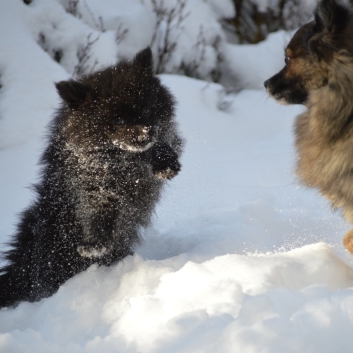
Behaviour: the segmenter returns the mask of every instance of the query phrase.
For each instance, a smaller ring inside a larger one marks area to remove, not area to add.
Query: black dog
[[[17,231],[10,244],[12,248],[3,255],[8,265],[0,270],[0,307],[16,305],[20,301],[36,301],[55,293],[61,284],[74,275],[86,269],[92,264],[109,265],[134,252],[133,247],[139,240],[139,229],[148,225],[165,180],[173,177],[181,170],[178,160],[182,147],[182,141],[177,132],[174,120],[174,98],[153,73],[152,51],[148,48],[137,54],[132,62],[123,61],[117,65],[81,78],[77,81],[71,80],[55,84],[63,103],[50,125],[49,143],[40,162],[43,166],[41,180],[35,187],[37,197],[33,204],[22,214]]]

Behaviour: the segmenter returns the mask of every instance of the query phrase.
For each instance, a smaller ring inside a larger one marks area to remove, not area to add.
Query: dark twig
[[[182,24],[189,14],[190,13],[185,13],[186,0],[177,0],[175,7],[168,9],[164,4],[164,0],[151,0],[152,5],[157,19],[155,29],[150,46],[157,45],[157,54],[156,73],[164,72],[167,64],[176,48],[178,39],[183,29]],[[174,34],[174,38],[172,38],[172,33]]]
[[[80,75],[85,74],[91,71],[93,71],[94,67],[99,63],[96,59],[94,63],[90,68],[88,64],[88,61],[91,57],[91,48],[94,43],[98,41],[100,36],[98,35],[95,39],[91,40],[91,37],[92,33],[90,33],[87,37],[87,42],[85,46],[78,49],[77,54],[78,62],[74,69],[73,73],[73,77],[82,76]]]

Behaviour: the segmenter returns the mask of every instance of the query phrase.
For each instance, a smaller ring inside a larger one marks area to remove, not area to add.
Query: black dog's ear
[[[134,63],[138,64],[140,67],[153,71],[153,55],[151,50],[150,47],[148,47],[144,49],[137,53],[134,59]]]
[[[315,32],[322,32],[332,34],[338,34],[344,30],[348,22],[349,18],[349,10],[339,4],[334,0],[322,0],[318,5],[315,11],[315,24],[313,30]]]
[[[57,91],[62,99],[72,108],[78,108],[86,99],[89,91],[89,87],[84,84],[71,79],[67,81],[62,81],[55,83]]]

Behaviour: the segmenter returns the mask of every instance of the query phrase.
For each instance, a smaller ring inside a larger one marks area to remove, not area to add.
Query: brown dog
[[[298,153],[297,172],[299,178],[304,185],[316,188],[329,199],[334,209],[342,207],[344,216],[349,222],[353,223],[353,14],[349,9],[339,4],[334,0],[321,0],[315,12],[315,20],[305,25],[297,31],[285,50],[285,67],[278,73],[264,83],[268,93],[281,103],[290,104],[304,104],[308,109],[296,118],[295,128],[296,148]],[[344,237],[343,242],[348,251],[353,253],[353,228]]]

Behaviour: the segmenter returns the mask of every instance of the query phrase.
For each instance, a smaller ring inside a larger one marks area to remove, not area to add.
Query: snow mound
[[[220,352],[251,351],[257,347],[265,351],[282,352],[289,341],[291,347],[301,347],[306,351],[302,338],[304,329],[318,336],[320,331],[326,333],[311,345],[312,351],[332,352],[331,338],[343,336],[353,329],[353,293],[348,289],[353,283],[353,269],[340,260],[325,243],[318,243],[283,253],[267,255],[224,255],[199,263],[193,261],[184,255],[164,260],[143,260],[139,255],[131,256],[111,268],[98,268],[94,266],[69,281],[52,297],[35,304],[22,303],[14,310],[1,310],[0,321],[1,332],[0,341],[1,351],[42,352],[114,352],[118,351],[161,352],[216,351]],[[341,343],[342,349],[349,349],[345,345]],[[299,352],[295,349],[286,351]]]

